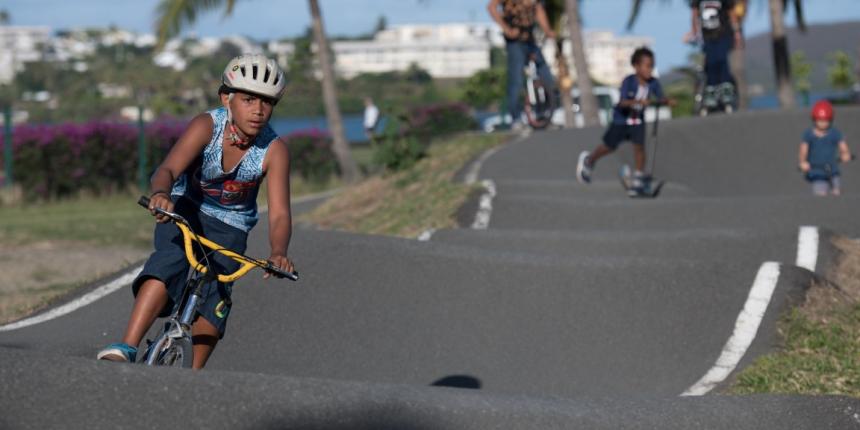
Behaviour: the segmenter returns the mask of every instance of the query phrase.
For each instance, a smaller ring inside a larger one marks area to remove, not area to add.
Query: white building
[[[416,64],[435,78],[464,78],[490,66],[490,50],[492,41],[498,43],[499,36],[495,25],[479,23],[475,24],[407,25],[398,25],[379,32],[370,41],[340,41],[332,43],[338,73],[347,78],[353,77],[361,73],[376,73],[407,70],[412,64]]]
[[[0,26],[0,83],[7,83],[11,82],[15,74],[23,68],[23,63],[28,62],[40,61],[44,58],[46,49],[49,45],[51,29],[48,27]]]
[[[602,83],[612,86],[618,86],[625,77],[634,72],[630,62],[633,52],[640,47],[653,47],[654,39],[650,37],[632,36],[618,36],[610,31],[595,30],[597,31],[586,31],[584,37],[586,55],[591,76]],[[555,44],[548,43],[544,45],[542,52],[556,74],[555,59]],[[573,56],[570,41],[567,37],[562,49],[568,62],[571,74],[575,79],[575,70],[573,66]]]

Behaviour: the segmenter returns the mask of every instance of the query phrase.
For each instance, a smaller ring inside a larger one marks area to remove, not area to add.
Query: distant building
[[[591,77],[604,84],[617,87],[625,77],[634,71],[630,63],[630,59],[636,48],[643,47],[653,47],[654,39],[650,37],[632,36],[618,36],[610,31],[586,31],[584,37],[585,51]],[[543,54],[552,67],[557,77],[557,70],[555,64],[555,57],[556,53],[555,44],[548,44],[543,45]],[[569,38],[566,38],[562,49],[568,62],[571,74],[575,79],[575,70],[573,66],[573,56]]]
[[[23,63],[43,60],[51,39],[51,29],[47,27],[0,26],[0,83],[8,83],[12,81],[16,73],[23,69]]]
[[[500,43],[501,37],[495,25],[481,23],[475,24],[405,25],[398,25],[378,32],[371,41],[337,41],[332,44],[336,62],[335,67],[338,73],[347,79],[362,73],[377,73],[406,70],[414,63],[436,78],[465,78],[480,70],[490,68],[490,49],[493,43]]]

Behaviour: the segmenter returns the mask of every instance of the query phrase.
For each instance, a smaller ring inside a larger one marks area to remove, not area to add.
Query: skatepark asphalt
[[[252,273],[234,286],[234,305],[226,336],[203,372],[95,362],[96,350],[121,337],[133,300],[127,287],[73,312],[39,324],[0,333],[0,428],[149,428],[162,425],[219,428],[670,428],[860,428],[860,401],[838,396],[731,396],[720,394],[725,382],[703,397],[679,397],[713,367],[738,321],[762,264],[780,262],[778,278],[757,331],[738,363],[738,370],[778,346],[776,324],[781,313],[799,302],[814,276],[824,276],[834,256],[827,243],[829,235],[859,236],[855,214],[860,206],[857,166],[843,166],[844,197],[815,199],[795,169],[797,146],[808,121],[805,114],[768,112],[702,119],[682,119],[661,124],[655,174],[669,182],[658,200],[636,200],[625,197],[615,175],[620,165],[632,158],[628,146],[598,164],[593,185],[576,184],[573,173],[577,153],[598,143],[602,129],[545,131],[507,145],[484,162],[478,178],[493,180],[497,188],[488,230],[454,229],[435,232],[429,242],[300,228],[295,230],[290,253],[302,275],[300,282],[264,281]],[[817,226],[821,233],[815,272],[795,266],[800,226]],[[860,135],[860,108],[837,110],[837,125],[850,139]],[[266,223],[262,221],[250,238],[248,255],[267,255]]]

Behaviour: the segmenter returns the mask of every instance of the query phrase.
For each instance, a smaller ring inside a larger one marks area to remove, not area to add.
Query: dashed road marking
[[[493,205],[492,207],[493,200],[496,195],[496,187],[494,181],[490,180],[483,180],[482,183],[485,189],[485,193],[480,197],[479,208],[477,212],[473,223],[471,227],[472,229],[483,230],[489,227],[490,220],[492,213]]]
[[[799,228],[796,264],[797,266],[814,272],[817,264],[819,241],[819,231],[817,227],[813,226],[802,226]]]

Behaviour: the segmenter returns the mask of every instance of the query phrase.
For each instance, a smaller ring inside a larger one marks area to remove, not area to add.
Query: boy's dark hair
[[[643,57],[650,57],[654,62],[655,58],[653,51],[646,47],[641,47],[636,49],[632,55],[631,60],[631,65],[637,65],[641,61]]]
[[[233,89],[224,84],[221,84],[218,90],[218,92],[219,96],[223,94],[229,94],[234,92],[237,91]]]
[[[255,94],[245,91],[238,90],[230,87],[224,84],[221,84],[218,90],[218,95],[226,94],[228,95],[232,93],[240,92],[244,92],[269,101],[273,105],[277,104],[278,100],[268,97],[261,95]]]

